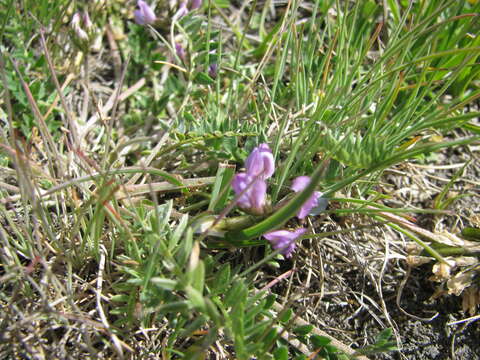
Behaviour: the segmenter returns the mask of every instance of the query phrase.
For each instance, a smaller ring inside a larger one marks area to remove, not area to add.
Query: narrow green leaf
[[[287,360],[289,359],[288,348],[285,346],[281,346],[276,349],[275,349],[273,353],[274,357],[275,360]]]
[[[313,329],[313,325],[307,324],[309,325],[305,325],[299,326],[293,329],[293,331],[296,335],[300,336],[304,336],[311,332]]]
[[[188,276],[189,276],[191,285],[201,294],[203,294],[205,277],[205,265],[203,261],[202,260],[198,260],[198,262],[195,268],[190,270]]]
[[[375,339],[375,343],[378,345],[380,345],[384,344],[390,340],[392,336],[392,332],[393,333],[391,328],[385,328],[378,334],[377,335]]]
[[[480,229],[478,228],[470,227],[466,227],[462,229],[461,234],[464,237],[470,240],[475,241],[480,241]]]
[[[197,309],[202,312],[206,312],[206,305],[205,300],[202,294],[198,290],[191,286],[186,286],[185,289],[184,289],[186,293],[188,298],[193,306]]]
[[[331,339],[327,337],[314,334],[312,335],[311,335],[309,339],[315,349],[321,348],[327,345],[331,342]]]
[[[177,287],[178,283],[177,281],[165,278],[158,277],[154,277],[149,280],[152,282],[152,283],[161,288],[169,291],[173,290]]]
[[[172,301],[166,304],[164,304],[151,310],[151,311],[167,313],[172,313],[183,312],[189,309],[190,305],[188,301],[184,300],[180,300],[182,301]]]
[[[208,210],[217,213],[221,210],[225,208],[229,193],[230,193],[230,183],[235,173],[235,166],[233,165],[221,163],[218,168],[217,173],[212,191],[212,193]]]
[[[206,311],[211,320],[219,327],[223,325],[222,319],[217,307],[216,306],[213,301],[206,297],[205,296]]]
[[[184,266],[188,259],[190,255],[192,249],[193,243],[193,231],[191,227],[188,227],[183,238],[183,242],[182,242],[176,257],[177,261],[179,267]]]
[[[193,332],[199,329],[205,324],[206,320],[207,320],[205,316],[201,315],[197,317],[192,321],[192,322],[183,329],[179,336],[183,338],[189,337]]]
[[[234,304],[231,313],[230,317],[232,322],[232,330],[234,338],[234,342],[236,354],[239,359],[247,359],[248,355],[245,348],[245,336],[244,323],[245,305],[244,301],[240,300]]]
[[[184,232],[186,227],[188,223],[188,214],[184,214],[181,218],[179,223],[175,228],[175,230],[169,240],[169,244],[168,248],[170,252],[173,252],[181,237]]]
[[[118,294],[110,297],[110,301],[115,302],[127,302],[129,298],[129,296],[125,294]]]
[[[211,286],[211,293],[212,295],[221,294],[225,292],[226,290],[230,285],[230,281],[231,271],[230,266],[227,262],[227,264],[223,264],[220,269],[215,275],[213,282]]]
[[[233,288],[230,289],[227,294],[224,300],[224,303],[226,307],[231,307],[235,305],[236,303],[240,301],[240,302],[245,301],[247,292],[247,290],[243,280],[236,280],[238,281],[234,282]]]
[[[284,311],[283,311],[280,316],[279,319],[280,322],[283,323],[287,323],[291,319],[293,314],[293,310],[292,309],[288,309]]]
[[[196,74],[194,81],[199,84],[204,85],[210,85],[215,84],[215,80],[211,78],[208,74],[201,72]]]
[[[157,209],[156,213],[153,213],[157,216],[156,217],[152,216],[152,219],[151,217],[153,223],[152,228],[153,229],[158,233],[163,232],[170,218],[173,207],[173,201],[169,199],[166,203],[158,206]]]
[[[274,294],[269,294],[266,298],[266,303],[265,301],[264,309],[267,310],[271,308],[275,302],[276,300],[276,295]]]

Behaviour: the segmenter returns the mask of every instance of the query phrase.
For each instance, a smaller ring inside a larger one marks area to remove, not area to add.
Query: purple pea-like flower
[[[191,0],[191,10],[194,10],[200,8],[202,4],[202,0]]]
[[[214,63],[210,65],[209,64],[208,73],[210,77],[215,79],[217,77],[218,71],[218,64]]]
[[[78,38],[85,41],[89,39],[87,32],[81,26],[84,21],[81,14],[77,12],[77,13],[74,14],[72,18],[71,25],[75,32]]]
[[[84,25],[87,30],[89,30],[93,27],[93,23],[92,23],[89,15],[87,11],[84,11],[82,18],[83,20]]]
[[[185,0],[180,3],[178,10],[175,16],[175,18],[179,18],[185,16],[189,11],[187,5],[187,1]]]
[[[271,244],[275,250],[281,250],[279,251],[289,259],[292,255],[292,254],[296,247],[296,239],[305,233],[308,230],[304,228],[299,228],[293,231],[283,230],[279,230],[270,232],[263,235]]]
[[[185,57],[186,55],[185,50],[181,44],[179,43],[175,43],[175,49],[178,56],[182,61],[185,61]]]
[[[275,169],[274,158],[271,150],[267,143],[262,143],[252,151],[246,160],[245,166],[247,171],[248,175],[265,179],[270,178],[273,174]]]
[[[237,196],[240,195],[237,202],[240,207],[253,213],[259,215],[263,213],[264,208],[266,201],[266,194],[267,186],[266,182],[262,179],[251,176],[246,173],[240,173],[235,175],[232,181],[232,187]]]
[[[139,9],[138,9],[134,12],[135,22],[140,25],[151,24],[155,22],[156,18],[155,14],[151,8],[146,2],[142,0],[138,0],[137,5]]]
[[[297,213],[297,217],[300,219],[304,219],[310,212],[313,208],[317,206],[322,195],[322,193],[315,191],[305,202]],[[307,187],[310,182],[310,177],[306,176],[300,176],[294,179],[291,187],[293,191],[298,192],[302,191]]]

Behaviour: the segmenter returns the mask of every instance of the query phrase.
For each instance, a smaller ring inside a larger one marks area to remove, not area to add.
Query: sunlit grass
[[[391,208],[381,201],[394,196],[383,189],[382,176],[385,170],[453,148],[464,149],[479,142],[476,103],[479,97],[479,3],[462,1],[400,2],[351,1],[267,3],[244,3],[240,9],[225,1],[205,1],[201,8],[175,19],[178,9],[156,2],[158,22],[144,27],[133,22],[134,2],[121,1],[96,3],[4,0],[0,12],[1,137],[0,144],[1,241],[0,300],[5,310],[0,319],[9,346],[1,351],[8,357],[41,352],[58,356],[126,357],[150,353],[163,358],[204,358],[214,353],[241,359],[303,359],[315,353],[339,360],[355,351],[294,313],[298,293],[282,299],[261,276],[290,264],[260,236],[270,231],[300,225],[294,216],[314,191],[320,191],[336,205],[321,216],[354,214],[363,221],[359,226],[321,234],[313,216],[303,225],[310,230],[302,239],[314,242],[326,237],[387,226],[411,238],[439,263],[448,264],[436,243],[447,240],[398,216],[405,213],[448,214],[449,190],[462,173],[458,172],[435,203],[435,210],[406,207]],[[277,167],[268,187],[269,212],[248,215],[236,206],[229,182],[240,171],[249,153],[262,142],[270,144]],[[93,24],[86,39],[80,39],[70,23],[74,12],[88,12]],[[388,329],[357,355],[393,350]],[[290,189],[292,179],[303,174],[312,177],[309,185],[295,196]],[[454,242],[448,246],[472,252],[471,244]],[[300,250],[293,259],[301,263],[303,254],[314,251],[313,247]],[[221,230],[221,236],[210,236],[207,230]],[[186,52],[179,55],[177,44]]]

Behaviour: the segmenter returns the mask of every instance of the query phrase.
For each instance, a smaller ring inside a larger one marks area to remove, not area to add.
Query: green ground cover
[[[240,1],[214,0],[186,3],[161,1],[148,2],[157,18],[140,25],[134,11],[146,10],[134,1],[0,0],[0,238],[2,245],[0,252],[0,350],[3,358],[72,358],[251,359],[345,359],[401,350],[401,332],[388,322],[354,350],[312,319],[305,320],[298,302],[307,287],[289,282],[294,272],[305,279],[324,270],[312,263],[324,241],[360,233],[364,242],[380,227],[397,235],[402,262],[427,262],[446,294],[463,295],[464,307],[474,318],[480,298],[478,283],[478,218],[459,215],[462,224],[447,227],[447,233],[413,222],[414,216],[425,214],[445,223],[461,200],[478,217],[478,179],[475,174],[479,140],[480,4],[476,1]],[[408,172],[411,164],[428,167],[450,150],[469,156],[434,193],[432,203],[406,203],[396,192],[388,177],[400,170]],[[264,179],[251,180],[242,194],[231,187],[240,172],[249,174],[249,156],[263,143],[271,149],[273,173]],[[299,230],[295,252],[287,253],[265,234],[280,230]],[[323,194],[315,212],[299,219],[298,212],[318,190]],[[309,175],[310,183],[296,192],[291,189],[293,179]],[[245,195],[262,200],[260,209],[241,205]],[[251,193],[257,181],[266,181],[266,196]],[[407,258],[406,241],[416,244],[418,253]],[[457,184],[465,179],[475,186],[457,190]],[[318,284],[308,291],[322,293]]]

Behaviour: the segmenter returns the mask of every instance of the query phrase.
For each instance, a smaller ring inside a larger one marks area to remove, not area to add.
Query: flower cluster
[[[271,150],[267,144],[263,143],[254,149],[248,157],[245,164],[246,172],[236,174],[232,181],[232,187],[237,196],[237,203],[242,209],[255,215],[260,215],[264,214],[267,201],[267,185],[266,180],[272,176],[275,170],[275,164],[273,155]],[[274,249],[278,250],[287,257],[291,257],[296,245],[295,240],[308,230],[304,228],[300,228],[293,231],[285,230],[279,230],[270,232],[263,235],[272,245]],[[297,216],[300,220],[304,219],[314,208],[322,207],[326,205],[325,199],[321,198],[322,194],[316,190],[299,210]],[[291,188],[294,192],[299,192],[303,190],[308,186],[310,179],[308,176],[301,176],[294,179]]]
[[[93,25],[90,19],[88,12],[84,11],[86,12],[80,13],[78,12],[74,14],[72,18],[71,25],[76,35],[80,40],[85,41],[89,40],[89,33],[92,29]]]
[[[138,9],[134,13],[135,22],[140,25],[153,24],[157,19],[157,18],[153,10],[146,2],[142,0],[138,0],[137,5]],[[177,12],[174,16],[175,20],[185,15],[190,11],[200,8],[202,4],[202,0],[181,0],[178,6]]]
[[[257,215],[262,215],[265,211],[267,188],[266,179],[270,178],[274,172],[274,159],[271,151],[267,144],[262,144],[254,149],[246,161],[246,172],[235,175],[232,181],[232,186],[235,193],[239,196],[237,201],[239,206],[243,209]]]
[[[142,25],[154,24],[157,20],[155,13],[151,6],[146,1],[138,0],[137,3],[137,8],[134,12],[134,19],[137,24]],[[191,11],[201,8],[202,4],[202,0],[176,0],[178,7],[177,11],[173,17],[173,20],[177,20]],[[187,56],[186,51],[180,42],[175,42],[175,50],[176,54],[181,61],[185,63]],[[218,70],[218,64],[211,64],[208,69],[209,77],[216,78]],[[77,24],[79,20],[75,20],[77,22],[72,24],[76,32],[82,37],[86,37],[85,33],[79,32]]]

